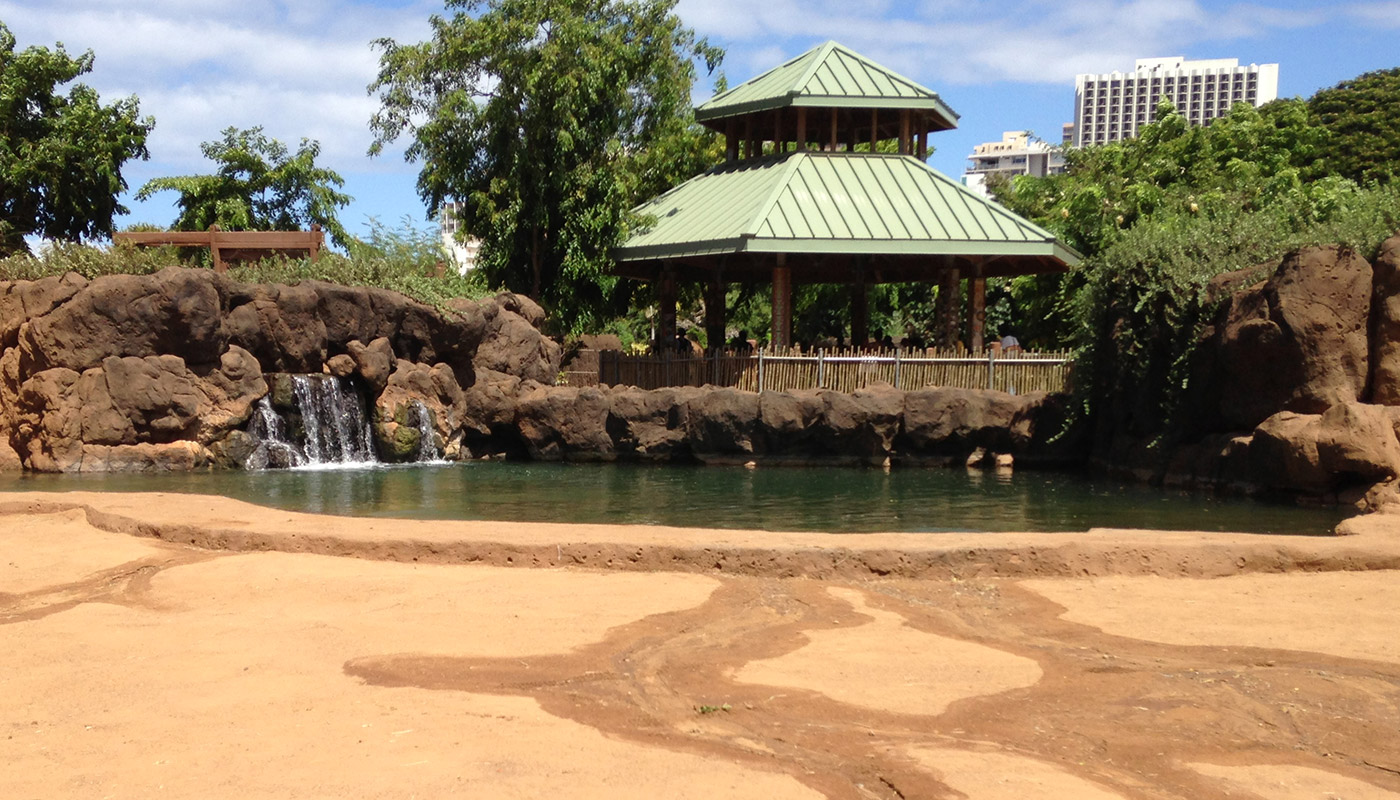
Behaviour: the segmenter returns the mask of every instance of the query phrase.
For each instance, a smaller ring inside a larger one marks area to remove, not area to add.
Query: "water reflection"
[[[834,532],[905,531],[1062,531],[1104,527],[1254,531],[1277,533],[1320,533],[1328,531],[1344,516],[1335,509],[1301,508],[1029,471],[1005,473],[943,469],[768,468],[520,463],[470,463],[325,470],[288,470],[157,475],[0,476],[0,490],[43,490],[154,491],[218,494],[285,509],[331,514],[436,519],[446,518],[640,524]]]

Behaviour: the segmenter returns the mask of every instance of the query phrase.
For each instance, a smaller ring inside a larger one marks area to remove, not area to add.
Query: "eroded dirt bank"
[[[297,515],[214,498],[168,495],[0,495],[0,765],[0,795],[19,797],[285,797],[1224,798],[1400,798],[1400,647],[1391,610],[1400,605],[1398,518],[1374,515],[1346,522],[1351,537],[1309,538],[1127,532],[843,537],[622,527],[350,520]]]

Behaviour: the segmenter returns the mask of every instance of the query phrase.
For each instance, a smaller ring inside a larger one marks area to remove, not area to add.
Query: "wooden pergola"
[[[217,225],[211,225],[207,231],[166,231],[117,233],[113,235],[114,242],[141,247],[160,246],[205,247],[210,249],[214,271],[225,272],[227,262],[253,261],[279,254],[294,256],[306,256],[315,262],[324,246],[324,233],[319,224],[313,224],[310,231],[224,231]]]
[[[674,336],[677,286],[684,280],[706,286],[707,336],[712,344],[725,339],[725,289],[733,282],[771,282],[773,295],[772,344],[782,347],[792,344],[792,286],[819,282],[851,286],[852,342],[867,340],[868,286],[884,282],[933,282],[939,284],[940,339],[948,343],[958,336],[963,280],[971,294],[971,348],[981,350],[986,278],[1068,270],[1079,258],[1049,233],[925,165],[927,135],[955,127],[957,117],[934,92],[831,41],[716,97],[696,109],[696,120],[727,137],[726,162],[637,208],[651,223],[616,250],[616,274],[654,283],[660,305],[659,338]],[[893,143],[893,153],[877,152],[884,143]]]

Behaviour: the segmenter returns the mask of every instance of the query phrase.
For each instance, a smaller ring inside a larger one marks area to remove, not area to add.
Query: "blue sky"
[[[834,39],[938,91],[961,116],[959,129],[934,135],[931,165],[949,175],[960,175],[973,146],[1009,130],[1029,129],[1054,142],[1071,114],[1075,74],[1131,69],[1135,58],[1178,55],[1280,64],[1280,96],[1304,96],[1366,71],[1400,66],[1400,0],[1317,3],[1277,0],[1244,3],[1189,0],[768,0],[680,0],[676,9],[686,23],[728,52],[723,68],[732,86],[825,40]],[[380,36],[413,43],[427,37],[429,15],[443,11],[441,0],[248,0],[234,5],[222,0],[0,0],[0,18],[16,35],[20,47],[63,42],[70,52],[95,51],[97,67],[83,79],[110,100],[134,93],[158,123],[149,143],[151,160],[128,164],[125,174],[133,190],[151,177],[208,171],[197,147],[227,127],[263,126],[268,134],[294,146],[303,136],[322,143],[321,163],[341,173],[355,202],[341,215],[348,229],[359,233],[369,216],[394,225],[405,216],[424,226],[425,210],[414,189],[416,167],[403,161],[399,150],[371,159],[365,155],[371,140],[367,123],[377,104],[364,90],[376,73],[377,55],[369,43]],[[168,223],[175,218],[172,192],[133,207],[121,222]],[[713,78],[705,77],[697,87],[696,100],[707,98]]]

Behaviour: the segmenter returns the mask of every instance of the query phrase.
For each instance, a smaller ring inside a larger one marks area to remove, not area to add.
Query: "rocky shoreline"
[[[206,270],[174,268],[146,276],[110,276],[88,281],[75,274],[29,282],[0,283],[0,469],[81,472],[238,468],[248,463],[250,422],[260,401],[285,408],[295,375],[329,375],[363,398],[380,460],[409,461],[426,444],[447,459],[518,458],[538,460],[891,465],[1020,465],[1102,469],[1151,482],[1234,491],[1281,492],[1375,509],[1391,499],[1400,465],[1400,241],[1388,240],[1374,265],[1343,247],[1313,247],[1288,255],[1266,281],[1243,287],[1241,275],[1221,276],[1211,288],[1224,302],[1192,361],[1188,428],[1164,438],[1125,395],[1087,424],[1066,430],[1066,397],[941,388],[904,391],[884,386],[847,393],[825,390],[755,393],[716,387],[657,389],[556,387],[562,348],[539,331],[545,314],[533,301],[511,294],[433,308],[389,291],[308,281],[289,286],[242,284]],[[432,424],[413,424],[419,408]]]

